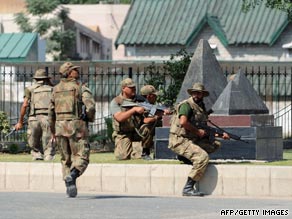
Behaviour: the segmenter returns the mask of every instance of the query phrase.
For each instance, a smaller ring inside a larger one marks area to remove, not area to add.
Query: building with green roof
[[[218,60],[249,61],[292,61],[292,54],[289,53],[292,47],[292,29],[285,12],[275,9],[267,8],[263,2],[245,14],[242,10],[242,0],[133,0],[125,20],[115,41],[115,46],[125,45],[125,53],[129,58],[138,59],[168,59],[170,54],[174,54],[182,48],[186,48],[189,52],[193,52],[197,45],[200,39],[206,39],[214,50],[214,52]]]
[[[37,33],[3,33],[1,34],[0,35],[0,62],[11,62],[32,61],[45,61],[45,43],[40,40]]]

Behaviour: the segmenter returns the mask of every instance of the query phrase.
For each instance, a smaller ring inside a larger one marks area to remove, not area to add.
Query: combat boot
[[[194,186],[196,182],[197,181],[195,181],[189,177],[188,177],[185,187],[183,189],[182,195],[185,196],[204,196],[204,193],[200,192],[196,189],[195,190]]]
[[[70,175],[66,176],[65,180],[65,184],[67,189],[66,192],[69,197],[76,197],[77,195],[76,179],[80,176],[80,174],[79,170],[78,170],[74,168],[71,171]]]
[[[150,148],[143,148],[142,153],[142,159],[147,160],[152,160],[151,156],[150,155]]]

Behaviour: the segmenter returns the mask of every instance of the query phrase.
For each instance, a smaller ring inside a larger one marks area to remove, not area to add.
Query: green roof
[[[33,44],[37,38],[37,33],[3,33],[5,34],[0,34],[0,61],[25,60]]]
[[[196,38],[203,27],[207,24],[212,28],[215,34],[225,46],[235,44],[246,44],[248,43],[273,45],[288,23],[288,19],[286,13],[276,9],[267,8],[264,1],[255,8],[246,13],[241,10],[243,0],[133,0],[127,16],[115,42],[116,47],[120,44],[131,45],[163,45],[169,45],[173,44],[184,45],[189,45]]]

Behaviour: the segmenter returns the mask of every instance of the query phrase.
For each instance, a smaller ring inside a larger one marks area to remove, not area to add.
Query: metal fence
[[[104,135],[106,132],[106,120],[109,116],[109,104],[112,99],[121,92],[120,81],[127,77],[131,77],[137,85],[137,91],[145,84],[145,80],[151,78],[153,73],[147,70],[148,67],[154,63],[150,62],[74,62],[74,64],[81,66],[80,74],[80,81],[87,84],[92,92],[96,103],[96,117],[95,122],[90,123],[90,127],[91,133],[95,134]],[[0,63],[0,111],[4,111],[8,115],[11,125],[13,125],[17,122],[20,112],[21,105],[23,101],[24,91],[25,87],[30,86],[33,82],[33,76],[36,69],[43,68],[47,70],[53,84],[57,84],[60,79],[60,76],[58,70],[62,63]],[[19,141],[23,140],[25,129],[20,132],[14,134],[9,137],[9,139],[3,139],[4,135],[0,133],[0,139],[7,140]],[[162,72],[162,63],[156,63],[157,71],[156,73],[167,79],[168,75]]]
[[[161,75],[165,82],[163,86],[167,87],[171,79],[168,74],[164,69],[162,62],[142,62],[134,61],[128,62],[74,62],[74,64],[81,66],[80,77],[81,81],[87,83],[93,94],[95,99],[97,112],[95,122],[90,125],[91,133],[104,135],[106,132],[106,125],[105,120],[109,115],[109,104],[113,97],[120,93],[120,82],[123,78],[130,77],[136,82],[138,91],[145,84],[145,80],[148,80],[155,75]],[[291,96],[292,90],[291,83],[292,65],[289,63],[252,63],[222,62],[220,64],[226,77],[239,71],[243,71],[253,86],[256,91],[266,104],[269,109],[269,112],[275,116],[275,125],[279,126],[283,126],[283,133],[285,138],[291,137]],[[23,100],[24,88],[31,85],[33,75],[36,69],[41,68],[45,68],[48,72],[54,85],[59,81],[58,69],[62,63],[52,62],[48,63],[0,63],[0,111],[4,111],[8,115],[11,125],[16,123],[20,113],[20,108]],[[3,140],[23,140],[25,130],[15,134],[8,139]],[[155,72],[147,70],[150,65],[155,67]]]

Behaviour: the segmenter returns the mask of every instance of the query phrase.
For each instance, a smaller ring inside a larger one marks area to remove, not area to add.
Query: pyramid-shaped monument
[[[234,75],[225,88],[214,104],[212,108],[215,114],[234,115],[238,115],[238,114],[242,115],[257,114],[268,114],[269,112],[268,108],[256,92],[251,84],[244,74],[240,71]]]
[[[187,93],[187,89],[191,88],[195,82],[199,82],[204,84],[206,90],[208,90],[210,94],[209,96],[204,98],[205,105],[207,110],[211,109],[211,108],[216,101],[219,96],[227,85],[227,80],[223,73],[223,72],[207,40],[201,39],[199,42],[197,47],[195,51],[181,87],[180,91],[176,100],[176,104],[183,100],[188,98],[189,94]]]

